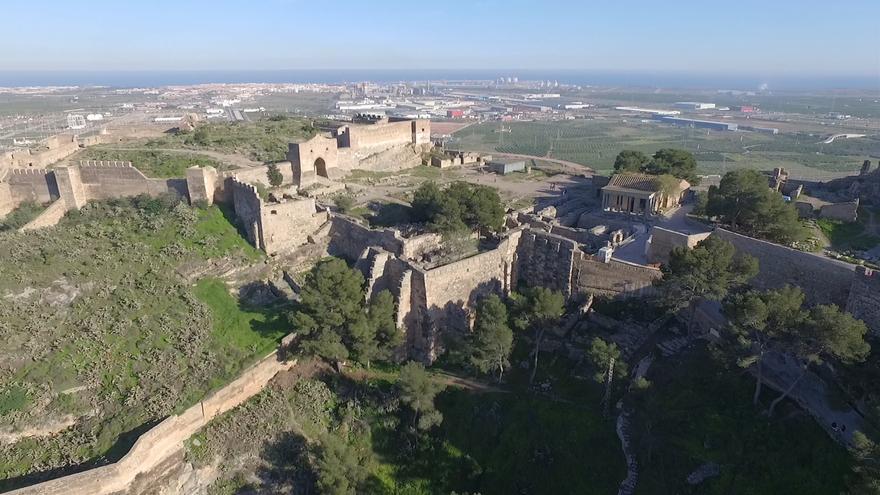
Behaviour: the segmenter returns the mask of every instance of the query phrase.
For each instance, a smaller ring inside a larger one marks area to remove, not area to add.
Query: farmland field
[[[605,120],[547,121],[500,123],[485,123],[471,126],[456,133],[450,147],[472,150],[544,156],[577,162],[601,172],[612,170],[615,156],[623,149],[634,149],[650,154],[661,148],[681,148],[695,153],[702,174],[721,174],[735,168],[751,168],[769,170],[780,166],[790,170],[795,178],[826,179],[848,175],[858,170],[864,160],[871,156],[880,154],[880,136],[874,135],[863,138],[836,140],[830,144],[819,144],[820,136],[804,134],[788,134],[770,135],[747,132],[720,132],[701,129],[681,128],[654,123],[642,123],[609,119]]]

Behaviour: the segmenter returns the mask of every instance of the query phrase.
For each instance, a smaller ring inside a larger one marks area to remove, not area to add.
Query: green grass
[[[268,353],[286,330],[279,307],[253,308],[240,305],[221,282],[210,278],[192,287],[176,273],[180,266],[204,263],[207,258],[226,257],[235,263],[250,264],[263,256],[241,238],[220,207],[197,209],[168,199],[136,199],[93,203],[67,216],[55,228],[26,233],[0,232],[1,269],[0,294],[18,294],[21,300],[0,297],[0,357],[9,368],[0,378],[0,391],[11,390],[2,400],[2,421],[17,429],[31,427],[71,414],[79,418],[75,426],[52,435],[0,445],[0,491],[38,478],[38,472],[76,465],[87,466],[119,458],[145,428],[235,378],[242,368]],[[61,393],[73,387],[84,387],[75,392]],[[28,391],[23,403],[20,389]]]
[[[258,161],[267,162],[285,160],[290,140],[312,137],[316,131],[307,119],[288,117],[275,117],[252,122],[212,123],[201,124],[193,132],[168,136],[150,141],[146,145],[157,147],[182,146],[197,149],[214,150],[226,153],[240,153]]]
[[[77,158],[83,160],[108,160],[131,161],[132,165],[149,177],[158,178],[184,178],[186,174],[186,169],[195,166],[210,166],[220,170],[232,168],[227,165],[202,155],[190,153],[184,153],[144,150],[117,150],[98,147],[90,147],[80,153]]]
[[[859,250],[868,250],[880,244],[880,237],[865,233],[865,225],[860,221],[848,223],[824,218],[816,221],[818,227],[831,243],[832,248],[842,250],[852,249]],[[864,217],[860,213],[860,220]]]
[[[21,410],[25,408],[29,401],[27,390],[17,385],[9,385],[0,392],[0,417],[12,412]]]
[[[21,204],[14,210],[7,214],[4,218],[0,219],[0,232],[15,230],[20,228],[36,218],[46,209],[41,205],[34,202],[26,202]]]
[[[773,419],[762,415],[762,409],[776,396],[773,391],[765,389],[762,407],[753,407],[751,399],[754,383],[750,376],[735,367],[728,369],[717,363],[706,349],[699,347],[675,358],[654,362],[648,378],[654,383],[635,400],[637,411],[633,418],[633,440],[638,453],[640,475],[637,493],[646,495],[675,493],[688,494],[715,494],[746,493],[757,495],[787,493],[808,494],[840,494],[852,461],[845,449],[833,442],[809,415],[790,403],[779,409]],[[686,476],[707,461],[721,465],[721,475],[695,487],[686,484]]]

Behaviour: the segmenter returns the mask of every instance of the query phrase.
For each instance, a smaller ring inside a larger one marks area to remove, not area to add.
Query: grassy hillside
[[[175,272],[179,265],[222,256],[249,263],[262,255],[244,241],[218,208],[196,209],[169,199],[136,199],[92,203],[64,218],[56,228],[26,233],[0,233],[0,316],[0,426],[17,441],[0,443],[0,490],[41,478],[41,473],[103,463],[121,456],[141,431],[232,378],[246,365],[268,352],[286,330],[273,308],[242,308],[219,280],[205,279],[192,286]]]

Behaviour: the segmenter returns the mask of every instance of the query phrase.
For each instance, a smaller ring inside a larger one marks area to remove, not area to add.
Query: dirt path
[[[209,150],[203,150],[183,148],[166,148],[144,147],[117,147],[102,147],[101,149],[120,151],[153,151],[173,153],[203,155],[224,163],[240,168],[249,168],[262,166],[263,163],[252,160],[242,155],[231,153],[225,153]]]

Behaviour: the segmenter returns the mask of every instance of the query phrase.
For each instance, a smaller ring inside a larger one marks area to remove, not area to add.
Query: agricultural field
[[[864,138],[836,140],[829,144],[819,144],[820,136],[785,134],[769,135],[746,132],[722,132],[676,127],[655,123],[637,123],[609,119],[597,120],[486,123],[470,126],[456,133],[450,147],[489,152],[513,153],[561,159],[583,164],[603,173],[612,170],[615,156],[623,149],[632,149],[651,154],[661,148],[677,148],[689,150],[696,156],[701,174],[721,174],[732,169],[745,167],[771,171],[774,167],[785,167],[797,178],[822,180],[851,174],[859,169],[863,161],[871,155],[880,154],[880,136],[869,136]]]
[[[196,209],[169,197],[154,199],[142,198],[96,202],[66,216],[57,227],[46,231],[0,233],[0,341],[4,342],[0,356],[0,491],[54,476],[117,460],[141,432],[171,413],[179,411],[235,377],[245,367],[273,349],[287,329],[278,307],[250,307],[236,300],[222,281],[210,278],[190,282],[177,273],[182,266],[198,266],[209,259],[225,258],[230,262],[246,266],[259,262],[263,255],[246,243],[219,208]]]

